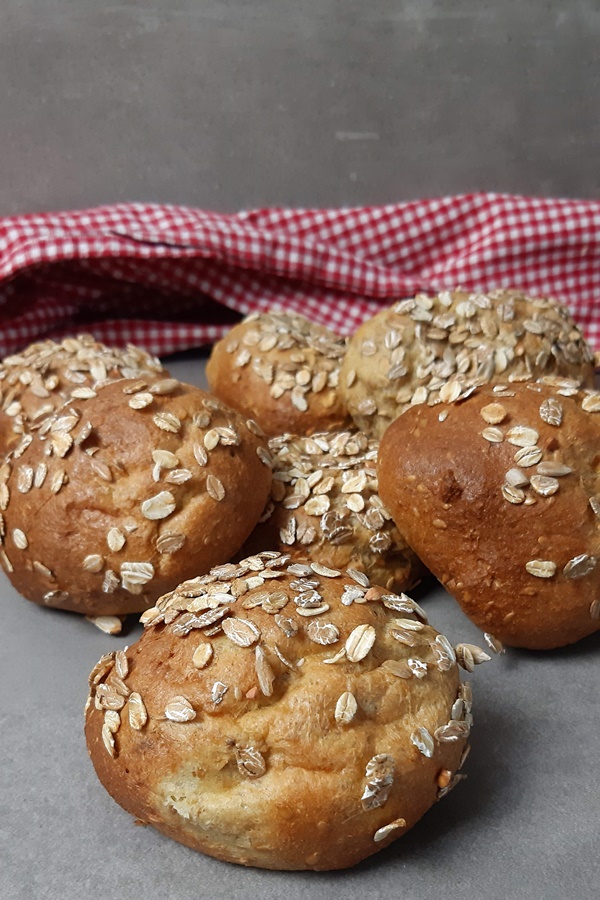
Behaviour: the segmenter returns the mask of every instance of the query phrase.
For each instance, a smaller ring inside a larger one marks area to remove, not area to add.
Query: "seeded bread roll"
[[[271,499],[262,518],[245,546],[254,550],[270,547],[308,557],[327,566],[344,569],[349,566],[366,573],[374,582],[394,591],[407,590],[419,582],[425,573],[425,568],[400,534],[378,496],[376,468],[378,442],[359,432],[322,432],[309,437],[280,436],[270,439],[269,447],[274,463]]]
[[[480,388],[467,399],[452,405],[422,406],[411,409],[390,426],[381,443],[378,466],[380,493],[395,520],[417,553],[479,627],[510,645],[544,650],[569,644],[600,629],[600,526],[600,476],[597,463],[600,440],[600,393],[578,390],[572,381],[556,379],[553,385],[536,383]]]
[[[212,391],[225,402],[244,414],[253,416],[268,436],[287,433],[304,434],[344,427],[350,420],[347,410],[337,391],[340,364],[346,349],[345,339],[301,316],[282,312],[251,315],[229,332],[227,336],[214,346],[205,371]]]
[[[141,384],[138,380],[122,380],[98,389],[94,398],[77,400],[46,421],[34,434],[25,435],[0,469],[0,507],[4,516],[4,546],[0,548],[0,559],[17,591],[37,603],[92,615],[118,615],[145,609],[183,579],[231,558],[245,540],[264,509],[271,483],[270,456],[257,424],[245,420],[206,392],[170,378]]]
[[[588,386],[593,386],[593,356],[580,331],[567,311],[553,300],[529,297],[518,291],[497,290],[487,295],[445,291],[435,296],[420,294],[383,310],[360,327],[350,340],[340,375],[340,392],[355,423],[361,430],[380,438],[389,424],[411,406],[438,401],[452,402],[473,385],[486,382],[534,380],[547,374],[571,377]]]
[[[423,611],[406,596],[397,597],[372,586],[360,573],[343,573],[265,552],[182,585],[143,615],[147,630],[133,647],[104,656],[91,673],[85,727],[89,752],[99,778],[112,797],[131,814],[184,844],[223,860],[271,869],[335,869],[353,865],[403,834],[458,781],[472,719],[470,685],[459,683],[455,652],[447,638],[425,623]]]
[[[5,452],[18,443],[22,434],[39,426],[42,421],[71,399],[75,401],[93,396],[96,385],[119,378],[142,378],[168,374],[159,361],[140,348],[130,345],[126,349],[110,348],[97,341],[90,335],[83,334],[57,343],[51,340],[32,344],[20,353],[6,358],[0,363],[0,453]]]

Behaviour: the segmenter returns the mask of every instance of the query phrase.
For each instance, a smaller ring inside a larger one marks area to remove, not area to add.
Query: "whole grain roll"
[[[448,640],[423,621],[425,615],[412,600],[370,586],[364,575],[336,571],[265,552],[183,584],[143,615],[147,630],[132,648],[105,655],[91,673],[85,730],[90,757],[103,786],[126,811],[182,843],[223,860],[271,869],[335,869],[353,865],[403,834],[463,777],[456,774],[465,758],[472,719],[470,686],[459,682],[455,651]]]
[[[454,596],[474,623],[507,644],[536,649],[546,649],[570,644],[600,629],[600,479],[597,448],[600,444],[600,393],[577,390],[577,384],[566,379],[550,379],[551,383],[538,383],[486,386],[456,404],[413,407],[392,424],[381,442],[378,467],[380,493],[396,522],[422,560]]]
[[[269,449],[273,458],[273,479],[270,502],[245,547],[252,551],[268,548],[308,557],[326,566],[343,569],[351,567],[363,572],[374,582],[394,591],[405,591],[417,584],[426,573],[425,568],[399,532],[378,494],[376,463],[379,443],[360,432],[320,432],[309,437],[286,435],[270,439]]]
[[[50,340],[34,343],[19,353],[4,358],[0,364],[0,455],[18,443],[22,434],[38,427],[44,419],[70,400],[77,401],[92,396],[97,386],[111,380],[122,378],[154,378],[168,375],[159,360],[133,344],[124,349],[109,347],[95,340],[91,335],[82,334],[57,342]]]
[[[380,438],[391,422],[412,406],[454,400],[473,385],[488,382],[534,380],[547,374],[575,378],[582,385],[593,386],[593,356],[581,332],[566,309],[550,299],[530,297],[516,290],[497,290],[484,295],[458,290],[442,292],[434,296],[423,294],[396,303],[364,323],[350,339],[340,375],[339,390],[358,428]]]
[[[140,380],[121,380],[96,389],[95,396],[70,402],[32,434],[25,435],[0,469],[0,502],[4,537],[0,560],[14,586],[26,598],[40,604],[80,612],[90,616],[124,614],[145,609],[182,580],[229,559],[240,548],[263,511],[271,484],[270,456],[258,426],[199,389],[171,379]]]
[[[342,428],[350,421],[346,407],[337,390],[340,365],[346,349],[345,339],[299,315],[282,312],[251,314],[214,346],[205,372],[212,391],[225,402],[245,415],[251,415],[269,436],[286,433],[309,434],[318,431]]]

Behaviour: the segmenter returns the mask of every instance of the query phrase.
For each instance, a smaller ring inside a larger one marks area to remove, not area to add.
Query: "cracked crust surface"
[[[267,552],[213,572],[214,576],[183,585],[143,615],[147,628],[139,641],[124,653],[109,654],[94,668],[86,714],[87,747],[99,778],[112,797],[130,813],[190,847],[231,862],[274,869],[333,869],[351,866],[401,835],[461,778],[455,774],[464,757],[471,720],[470,686],[460,684],[452,647],[423,618],[422,610],[405,596],[395,596],[344,573],[317,574],[309,564]],[[316,607],[301,606],[312,589],[326,608],[314,616],[300,614]],[[205,624],[207,613],[222,624]]]

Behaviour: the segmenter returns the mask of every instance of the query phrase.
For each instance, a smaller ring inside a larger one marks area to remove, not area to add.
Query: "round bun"
[[[408,590],[420,581],[426,572],[424,567],[402,537],[378,495],[376,464],[379,443],[362,432],[321,432],[310,437],[279,436],[270,440],[269,448],[273,458],[273,480],[270,501],[261,520],[245,546],[250,551],[271,548],[310,558],[327,566],[342,569],[352,567],[367,574],[372,581],[394,591]]]
[[[140,348],[130,345],[126,349],[110,348],[97,341],[89,334],[65,339],[59,343],[49,340],[33,344],[18,354],[7,357],[0,363],[0,452],[5,452],[18,443],[22,434],[36,427],[49,415],[71,400],[76,401],[91,396],[97,385],[119,378],[155,377],[168,374],[159,361]]]
[[[438,577],[476,625],[507,644],[540,650],[569,644],[600,629],[600,475],[598,471],[598,447],[600,443],[600,393],[578,390],[572,381],[556,379],[554,385],[535,383],[480,388],[465,400],[452,405],[420,406],[410,410],[393,423],[381,441],[378,468],[381,495],[398,525],[425,564]]]
[[[357,427],[380,438],[389,424],[410,407],[439,400],[451,402],[472,385],[486,382],[534,380],[549,373],[574,378],[582,384],[593,386],[593,356],[580,331],[567,311],[552,300],[528,297],[517,291],[498,290],[486,295],[444,291],[436,296],[420,294],[383,310],[361,326],[350,340],[340,375],[340,392]]]
[[[126,650],[104,656],[90,675],[91,695],[86,708],[86,737],[92,762],[104,787],[128,812],[182,843],[223,860],[272,869],[334,869],[353,865],[403,834],[456,783],[471,722],[469,685],[460,685],[454,650],[446,638],[422,621],[422,610],[409,599],[368,587],[368,580],[265,552],[184,584],[142,617],[148,627],[138,642]]]
[[[262,514],[271,484],[270,458],[257,426],[199,389],[168,378],[152,381],[120,380],[97,390],[96,396],[74,402],[49,419],[33,434],[25,435],[0,469],[0,508],[3,512],[4,545],[0,550],[0,560],[17,590],[33,602],[91,615],[118,615],[145,609],[183,579],[229,559],[241,546]]]
[[[205,372],[212,391],[225,402],[246,415],[252,415],[268,435],[279,435],[287,432],[305,434],[344,427],[350,421],[347,410],[337,391],[340,364],[346,349],[345,339],[299,315],[275,312],[252,315],[231,329],[227,336],[214,346]]]

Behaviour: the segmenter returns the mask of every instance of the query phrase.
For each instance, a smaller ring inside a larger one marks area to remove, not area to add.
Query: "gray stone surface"
[[[350,871],[335,873],[274,873],[224,864],[191,851],[148,828],[141,828],[105,794],[88,760],[82,731],[88,672],[103,653],[134,642],[141,630],[135,625],[122,637],[105,636],[78,616],[36,607],[19,597],[0,572],[0,602],[4,610],[0,679],[0,893],[1,900],[139,900],[242,900],[246,898],[338,900],[438,900],[451,897],[483,897],[487,900],[591,900],[598,896],[600,845],[598,673],[600,635],[561,651],[538,653],[512,650],[481,667],[471,676],[475,695],[475,720],[471,753],[465,768],[468,777],[401,841]],[[413,593],[428,610],[432,623],[455,643],[462,639],[481,643],[481,635],[443,591],[430,581]],[[171,367],[177,376],[202,385],[202,367],[198,361],[188,360]]]
[[[596,0],[321,0],[172,0],[149,4],[143,0],[108,4],[82,0],[4,0],[0,4],[0,214],[135,200],[181,203],[225,210],[275,204],[305,206],[374,203],[480,189],[590,197],[598,195],[600,180],[599,64],[600,6]]]

